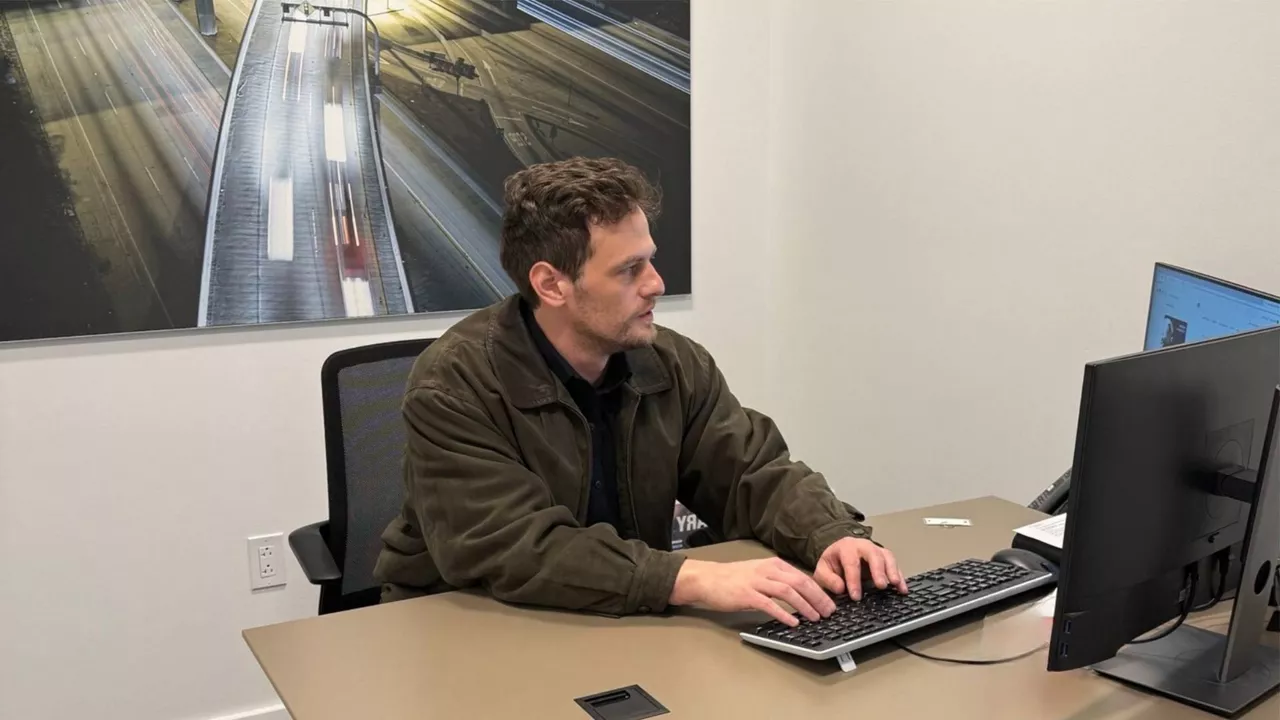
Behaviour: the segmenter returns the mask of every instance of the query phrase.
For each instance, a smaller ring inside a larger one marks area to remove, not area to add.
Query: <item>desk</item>
[[[247,630],[244,637],[295,720],[370,718],[542,718],[587,719],[572,699],[638,683],[671,711],[663,718],[787,718],[876,716],[912,718],[1202,720],[1211,716],[1158,697],[1130,689],[1086,671],[1047,673],[1045,652],[999,666],[962,666],[925,661],[886,644],[854,655],[860,667],[853,674],[840,673],[834,662],[811,662],[745,644],[736,632],[761,621],[761,615],[730,615],[682,609],[668,616],[638,616],[618,619],[508,606],[474,592],[461,591]],[[1012,529],[1043,516],[1018,505],[992,497],[872,517],[876,538],[894,551],[903,572],[909,575],[967,557],[987,558],[1011,541]],[[912,637],[916,649],[952,657],[1015,655],[1045,640],[1000,638],[999,620],[1019,611],[1014,607],[984,620],[978,617],[926,638]],[[769,555],[758,543],[734,542],[689,551],[689,556],[712,560],[738,560]],[[970,517],[970,528],[925,527],[922,517]],[[1258,718],[1280,718],[1280,697],[1273,695],[1248,714]],[[1198,621],[1214,626],[1214,616]],[[1225,628],[1225,614],[1215,620]]]

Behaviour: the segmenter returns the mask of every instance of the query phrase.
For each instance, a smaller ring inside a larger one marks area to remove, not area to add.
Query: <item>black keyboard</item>
[[[863,598],[856,603],[846,595],[834,596],[836,611],[827,617],[813,623],[797,613],[801,625],[793,629],[774,619],[740,635],[748,642],[814,659],[828,659],[1052,583],[1054,579],[1049,572],[1029,570],[1009,564],[971,559],[907,578],[908,594],[904,595],[892,587],[882,590],[864,583]]]

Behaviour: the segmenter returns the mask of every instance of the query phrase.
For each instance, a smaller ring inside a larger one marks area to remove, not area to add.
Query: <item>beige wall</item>
[[[833,484],[873,510],[893,509],[990,492],[1025,502],[1070,465],[1084,362],[1141,350],[1153,263],[1166,260],[1280,294],[1280,55],[1280,2],[1155,2],[994,0],[862,2],[827,0],[801,3],[774,28],[773,58],[794,68],[773,89],[774,100],[788,109],[772,132],[780,214],[771,231],[786,264],[777,302],[789,320],[775,329],[789,357],[786,376],[797,391],[784,425],[797,451],[834,474]]]

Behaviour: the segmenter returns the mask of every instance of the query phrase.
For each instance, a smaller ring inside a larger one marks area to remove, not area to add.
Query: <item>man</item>
[[[891,553],[874,543],[860,513],[836,499],[823,477],[790,457],[782,436],[768,417],[740,405],[704,347],[654,323],[653,310],[665,287],[652,262],[656,249],[648,224],[658,209],[657,192],[636,169],[618,161],[579,158],[522,169],[506,181],[500,259],[520,293],[461,321],[432,344],[415,363],[402,406],[408,433],[405,466],[407,496],[401,515],[387,527],[375,575],[383,585],[383,601],[477,584],[504,601],[620,615],[664,611],[668,606],[693,605],[720,611],[761,610],[793,627],[798,621],[778,601],[814,621],[835,611],[830,592],[861,599],[864,569],[876,587],[908,591]],[[724,539],[755,538],[814,572],[812,577],[781,559],[727,563],[698,561],[670,552],[671,516],[677,498]]]

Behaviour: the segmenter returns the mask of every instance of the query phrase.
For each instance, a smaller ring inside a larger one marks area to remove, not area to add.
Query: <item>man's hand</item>
[[[876,588],[884,589],[892,584],[900,593],[906,594],[908,590],[905,580],[899,571],[892,553],[868,540],[845,537],[832,544],[822,553],[814,573],[814,579],[832,593],[839,594],[847,592],[854,601],[860,600],[862,593],[862,572],[864,563]]]
[[[765,612],[791,628],[800,622],[775,601],[784,601],[805,617],[812,621],[829,616],[835,609],[834,601],[811,577],[779,558],[727,563],[686,560],[681,566],[670,600],[672,605],[695,605],[718,611],[733,612],[756,610]]]

